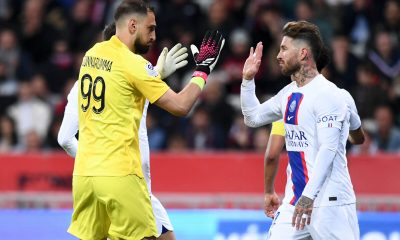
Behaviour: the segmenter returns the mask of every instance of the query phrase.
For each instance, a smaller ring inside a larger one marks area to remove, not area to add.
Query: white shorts
[[[173,231],[173,228],[171,222],[165,209],[159,200],[152,194],[151,195],[151,201],[154,214],[156,220],[156,224],[158,235],[161,235],[163,232],[163,227],[169,231]]]
[[[356,209],[356,204],[356,203],[338,206],[333,206],[314,208],[313,210],[310,227],[310,231],[311,235],[314,240],[325,239],[338,239],[355,240],[359,240],[360,236],[358,220]]]
[[[319,240],[330,239],[360,240],[359,228],[355,204],[314,208],[311,218],[311,224],[305,226],[304,230],[296,230],[296,228],[292,226],[292,218],[295,207],[289,204],[284,204],[279,207],[276,213],[268,234],[268,240],[289,239],[304,240],[308,239]]]

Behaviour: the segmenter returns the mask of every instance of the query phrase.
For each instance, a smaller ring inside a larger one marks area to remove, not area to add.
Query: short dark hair
[[[319,71],[329,63],[329,57],[327,49],[324,45],[319,29],[316,25],[306,21],[293,21],[286,24],[283,29],[283,36],[290,37],[294,39],[299,39],[305,41],[310,47],[312,52],[313,58],[317,65],[317,68],[319,68]]]
[[[119,20],[122,17],[128,14],[136,13],[144,15],[146,15],[149,8],[148,4],[145,2],[141,0],[123,0],[117,8],[114,15],[114,20],[115,22]]]
[[[319,56],[316,62],[317,71],[320,72],[321,72],[323,68],[327,66],[330,62],[330,54],[329,49],[324,46],[322,48]]]
[[[115,22],[111,22],[113,23],[106,25],[103,31],[103,39],[105,40],[109,40],[112,36],[116,34],[116,27]]]

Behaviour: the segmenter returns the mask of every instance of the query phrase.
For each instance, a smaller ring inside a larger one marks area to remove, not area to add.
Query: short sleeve
[[[130,81],[131,80],[134,87],[146,98],[152,103],[158,100],[169,88],[169,87],[166,83],[162,81],[160,76],[154,68],[154,66],[143,58],[136,61],[137,65],[132,68]]]
[[[353,98],[347,90],[342,89],[342,93],[346,101],[346,103],[350,112],[350,125],[349,129],[351,130],[355,130],[361,127],[361,120],[358,114],[357,108],[355,102]]]

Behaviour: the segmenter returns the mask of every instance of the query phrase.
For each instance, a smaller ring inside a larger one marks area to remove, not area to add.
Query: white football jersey
[[[139,145],[140,153],[142,164],[142,169],[144,177],[148,187],[149,192],[151,193],[151,186],[150,165],[150,152],[148,139],[146,123],[147,111],[149,105],[149,101],[146,99],[139,128]]]
[[[289,162],[287,169],[287,182],[285,190],[285,197],[283,202],[294,205],[302,194],[309,177],[312,173],[319,146],[317,132],[319,128],[330,127],[340,128],[341,132],[339,144],[332,168],[325,181],[315,201],[314,206],[327,206],[348,204],[355,202],[355,196],[351,182],[347,166],[346,151],[346,144],[348,137],[350,116],[348,111],[349,107],[344,105],[342,109],[338,109],[336,105],[331,105],[332,98],[325,97],[333,94],[338,101],[345,94],[321,75],[320,75],[304,87],[298,88],[296,83],[292,83],[285,95],[285,99],[281,102],[282,106],[286,133],[285,139]]]
[[[285,138],[289,161],[287,168],[287,182],[283,202],[295,205],[302,193],[313,171],[321,140],[318,135],[318,130],[324,128],[337,128],[340,132],[339,141],[333,163],[323,184],[314,202],[314,207],[339,205],[355,203],[355,196],[347,167],[346,150],[346,144],[349,132],[350,107],[345,100],[344,93],[321,74],[304,86],[298,88],[295,82],[290,83],[271,99],[261,104],[256,100],[254,83],[248,83],[242,84],[242,109],[246,124],[253,127],[264,125],[280,119],[284,121],[286,134]]]
[[[76,81],[71,89],[69,95],[68,93],[67,100],[68,102],[65,108],[65,114],[73,114],[74,116],[78,116],[78,81]]]
[[[358,111],[354,100],[350,93],[346,90],[345,89],[341,89],[342,95],[344,98],[348,107],[348,109],[350,113],[350,124],[349,129],[353,131],[361,127],[361,120],[358,114]]]

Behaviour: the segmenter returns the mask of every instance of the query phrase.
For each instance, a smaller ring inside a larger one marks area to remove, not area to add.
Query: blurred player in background
[[[243,70],[243,80],[241,90],[241,103],[246,125],[256,127],[282,119],[284,121],[286,148],[288,152],[289,160],[285,197],[274,218],[269,234],[269,239],[359,239],[359,230],[355,204],[356,201],[348,170],[345,149],[350,127],[350,111],[340,89],[319,74],[316,63],[321,54],[325,54],[325,48],[318,27],[306,21],[288,22],[283,29],[283,37],[277,58],[283,74],[291,77],[293,81],[272,98],[261,104],[255,94],[254,76],[258,71],[261,61],[263,45],[258,43],[256,49],[251,48],[249,56],[245,63]]]
[[[265,154],[264,161],[264,212],[268,217],[273,218],[277,209],[279,208],[280,204],[280,200],[278,196],[275,191],[274,185],[276,174],[278,170],[279,162],[279,158],[285,144],[285,131],[283,122],[278,121],[272,123],[272,127]]]
[[[152,194],[151,189],[150,164],[150,155],[146,124],[146,118],[148,105],[149,103],[147,99],[144,107],[139,129],[139,146],[142,165],[142,169],[150,195],[151,202],[156,222],[158,235],[158,239],[167,240],[171,240],[175,239],[172,224],[165,209],[157,198]],[[76,157],[77,147],[78,142],[75,136],[78,131],[78,86],[76,81],[68,96],[68,102],[65,111],[63,121],[61,125],[58,137],[58,142],[66,151],[71,157]],[[176,70],[187,65],[187,49],[180,44],[176,44],[166,55],[164,66],[164,74],[163,78],[166,78]],[[104,40],[109,40],[114,35],[116,30],[115,23],[106,26],[103,32]],[[163,56],[160,54],[159,61],[163,61]],[[159,71],[157,64],[155,68]]]
[[[156,24],[154,11],[141,1],[126,0],[121,3],[116,10],[114,17],[116,25],[116,35],[109,40],[97,44],[86,53],[81,66],[79,79],[77,83],[78,90],[79,126],[79,139],[74,168],[73,185],[74,210],[69,232],[82,239],[104,239],[108,236],[113,239],[154,239],[157,233],[147,186],[143,174],[139,146],[139,128],[146,99],[168,111],[176,115],[182,116],[187,114],[200,94],[206,80],[216,63],[224,44],[224,39],[218,31],[208,32],[204,38],[200,50],[191,45],[197,67],[192,78],[185,88],[177,94],[162,81],[167,50],[163,50],[156,69],[140,55],[146,53],[155,39]]]

